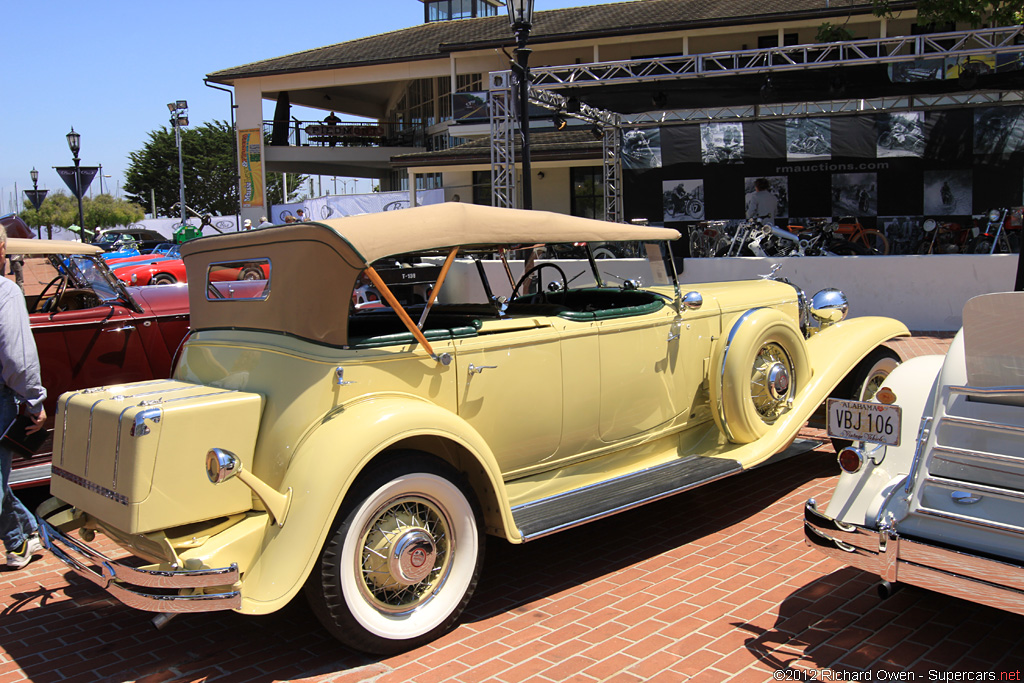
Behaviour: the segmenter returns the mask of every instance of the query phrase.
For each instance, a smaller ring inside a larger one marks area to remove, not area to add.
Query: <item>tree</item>
[[[136,204],[115,198],[108,194],[102,194],[92,198],[83,196],[83,211],[86,228],[90,230],[121,225],[126,226],[144,219],[144,211]],[[59,190],[49,194],[37,211],[26,199],[20,216],[28,225],[34,228],[50,226],[68,227],[79,223],[78,203],[75,197]]]
[[[200,126],[181,128],[181,141],[186,203],[189,208],[201,214],[234,215],[240,206],[234,131],[226,121],[214,121]],[[124,189],[131,201],[147,209],[151,206],[151,190],[154,194],[158,214],[166,216],[180,216],[180,208],[175,207],[179,200],[178,152],[173,129],[162,127],[149,133],[149,139],[142,149],[131,153]],[[281,195],[281,173],[267,173],[267,201],[279,199]],[[298,185],[305,178],[301,176],[298,184],[291,177],[289,185]]]
[[[1024,11],[1019,0],[919,0],[916,6],[919,23],[928,24],[962,23],[977,27],[986,22],[994,26],[1004,26],[1024,24]],[[875,16],[893,16],[889,0],[872,0]]]

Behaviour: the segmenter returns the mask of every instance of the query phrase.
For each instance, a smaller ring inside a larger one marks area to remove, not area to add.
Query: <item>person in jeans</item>
[[[17,285],[6,277],[0,277],[0,430],[5,432],[23,407],[34,423],[25,432],[34,433],[43,427],[46,417],[43,402],[47,394],[41,383],[39,361],[23,295]],[[29,564],[35,555],[42,552],[36,520],[9,488],[13,453],[0,442],[0,536],[6,549],[6,564],[9,569],[19,569]],[[6,257],[6,231],[0,225],[0,264]]]

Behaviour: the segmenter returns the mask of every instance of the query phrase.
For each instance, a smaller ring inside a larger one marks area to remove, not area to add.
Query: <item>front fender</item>
[[[865,316],[845,320],[827,327],[810,337],[807,343],[807,352],[814,374],[810,388],[817,397],[818,406],[850,371],[877,346],[895,337],[911,335],[908,329],[902,322],[886,317]]]
[[[414,437],[436,437],[456,444],[474,457],[487,478],[496,495],[507,537],[514,542],[522,540],[512,520],[508,499],[497,462],[483,438],[456,414],[409,394],[362,399],[332,412],[298,445],[281,485],[281,490],[292,489],[291,506],[283,527],[270,527],[256,561],[243,578],[241,612],[261,614],[278,610],[297,593],[314,566],[344,498],[358,475],[376,457],[392,445]]]

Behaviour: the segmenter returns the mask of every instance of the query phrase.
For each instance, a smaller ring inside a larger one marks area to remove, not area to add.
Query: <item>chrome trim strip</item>
[[[99,399],[92,404],[89,415],[89,422],[87,434],[87,440],[83,475],[87,477],[89,468],[91,452],[91,441],[93,426],[94,411],[96,407],[106,399]]]
[[[963,417],[958,417],[947,415],[939,419],[941,423],[947,423],[958,426],[993,431],[1010,433],[1016,435],[1024,435],[1024,427],[1015,425]]]
[[[936,445],[931,449],[932,459],[936,459],[959,464],[958,458],[973,459],[998,462],[1009,464],[1024,465],[1024,458],[1021,457],[983,451],[970,450],[947,446],[940,446]]]
[[[724,381],[724,375],[727,364],[727,359],[731,344],[735,336],[742,325],[751,314],[765,307],[752,308],[748,310],[739,317],[732,327],[726,341],[723,352],[722,359],[721,368],[718,381],[719,390],[718,392],[717,409],[723,429],[727,438],[731,441],[733,440],[733,435],[728,425],[724,411],[722,400],[722,392]]]
[[[238,393],[237,390],[225,389],[218,389],[209,393],[186,396],[151,402],[145,402],[138,404],[139,406],[148,405],[165,405],[174,402],[219,396],[225,395],[229,393]],[[194,388],[201,385],[194,385],[187,388]]]
[[[1024,396],[1024,387],[1013,386],[991,387],[953,386],[948,386],[947,388],[950,394],[957,394],[990,397],[1017,397]]]
[[[52,469],[52,476],[56,476],[69,481],[97,494],[126,506],[130,503],[126,495],[120,494],[72,473],[66,471],[59,467],[55,466]]]
[[[192,570],[157,571],[132,568],[111,560],[89,547],[59,532],[44,519],[39,518],[40,536],[45,547],[78,575],[102,588],[126,605],[143,611],[184,613],[239,609],[241,605],[241,594],[239,590],[228,590],[216,593],[188,595],[174,594],[161,595],[138,591],[135,587],[175,590],[233,586],[241,580],[237,564],[224,568]],[[71,555],[72,551],[96,566],[98,571]]]
[[[728,471],[709,478],[638,500],[592,515],[527,535],[520,530],[524,542],[538,539],[557,532],[577,527],[589,522],[605,518],[676,494],[691,489],[737,474],[740,471]],[[534,501],[512,508],[513,517],[516,510],[521,510],[553,500],[577,493],[573,491]],[[616,478],[623,479],[632,476],[632,473]],[[615,480],[600,482],[606,484]]]
[[[1006,489],[999,487],[962,481],[934,475],[929,475],[924,478],[924,482],[946,487],[953,489],[966,490],[1024,500],[1024,493],[1010,489]]]
[[[923,451],[930,435],[930,428],[932,420],[932,416],[923,416],[920,424],[914,454],[909,472],[906,478],[906,482],[904,488],[905,493],[910,494],[915,477],[916,472],[921,463]]]
[[[805,543],[826,555],[843,563],[877,575],[890,581],[913,585],[1024,615],[1024,564],[1014,561],[1003,561],[945,548],[900,536],[897,544],[887,543],[886,552],[875,552],[845,543],[850,539],[861,540],[878,534],[858,526],[843,524],[818,511],[813,498],[805,506]]]
[[[75,392],[68,396],[64,403],[63,418],[63,425],[61,443],[60,464],[64,465],[64,459],[66,439],[67,429],[67,423],[68,413],[67,406],[71,399],[83,392]],[[58,399],[56,409],[60,412],[61,408],[59,398]]]
[[[931,508],[918,507],[917,512],[921,514],[938,518],[946,519],[970,525],[988,528],[1001,531],[1006,531],[1018,534],[1024,534],[1024,527],[1007,524],[943,511]]]

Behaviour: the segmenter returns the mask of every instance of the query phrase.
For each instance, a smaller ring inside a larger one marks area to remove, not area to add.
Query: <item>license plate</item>
[[[829,436],[856,441],[865,441],[897,447],[900,443],[902,411],[899,406],[868,402],[834,399],[827,399],[827,432]]]

